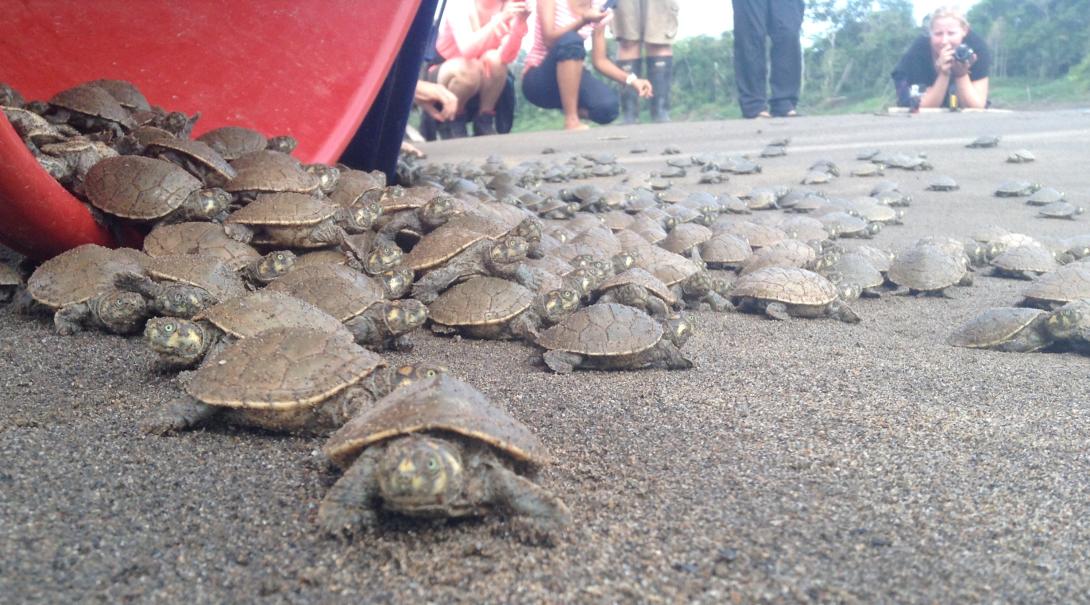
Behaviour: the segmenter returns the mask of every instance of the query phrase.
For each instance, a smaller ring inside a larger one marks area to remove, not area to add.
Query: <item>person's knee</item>
[[[568,32],[557,39],[553,46],[552,51],[557,61],[577,60],[582,62],[586,57],[586,50],[584,44],[584,40],[575,32]]]
[[[446,83],[455,80],[462,84],[471,86],[480,82],[482,67],[481,61],[473,59],[456,58],[444,62],[440,69],[440,83]]]
[[[587,109],[589,119],[598,124],[608,124],[616,120],[619,115],[619,97],[611,91],[609,95],[604,95],[594,101]]]

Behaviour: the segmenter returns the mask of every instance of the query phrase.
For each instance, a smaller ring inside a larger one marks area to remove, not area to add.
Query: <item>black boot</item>
[[[620,99],[622,119],[622,124],[633,124],[638,122],[639,114],[639,99],[637,91],[631,86],[624,85],[620,93]],[[634,73],[638,77],[642,76],[641,72],[642,62],[640,58],[628,60],[619,60],[614,63],[627,73]]]
[[[457,116],[450,121],[438,123],[437,130],[440,140],[463,138],[468,136],[467,123],[466,118],[463,114],[462,116]]]
[[[663,57],[646,57],[648,78],[652,85],[653,95],[650,102],[652,121],[657,122],[670,122],[669,112],[672,81],[672,55]]]

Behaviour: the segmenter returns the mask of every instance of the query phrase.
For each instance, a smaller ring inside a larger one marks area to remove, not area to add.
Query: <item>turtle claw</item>
[[[377,523],[377,516],[374,512],[357,507],[351,507],[338,503],[325,501],[321,504],[318,514],[318,522],[324,535],[347,540],[363,534],[369,533]]]

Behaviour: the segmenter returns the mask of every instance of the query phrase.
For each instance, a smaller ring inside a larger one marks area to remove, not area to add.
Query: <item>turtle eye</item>
[[[429,457],[426,463],[426,467],[429,472],[434,472],[438,470],[440,466],[439,461],[433,456],[429,456]]]
[[[429,378],[437,375],[436,371],[433,369],[429,369],[425,371],[425,376]]]
[[[175,325],[171,323],[168,323],[163,325],[163,331],[167,333],[172,333],[175,329]]]

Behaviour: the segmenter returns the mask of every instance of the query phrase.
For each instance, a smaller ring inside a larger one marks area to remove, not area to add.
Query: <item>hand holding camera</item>
[[[953,62],[950,68],[952,77],[959,78],[968,74],[972,66],[977,61],[977,56],[973,49],[965,44],[961,44],[953,51]]]

